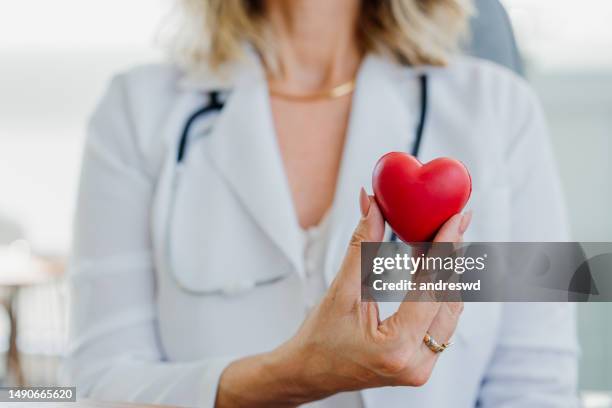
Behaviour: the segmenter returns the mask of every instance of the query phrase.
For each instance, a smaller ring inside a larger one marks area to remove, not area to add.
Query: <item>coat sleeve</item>
[[[155,297],[155,275],[152,257],[150,222],[154,180],[145,170],[144,160],[135,136],[125,78],[119,76],[113,82],[91,119],[84,154],[75,223],[75,238],[70,273],[71,293],[69,346],[62,372],[66,384],[76,385],[79,395],[100,400],[141,402],[187,406],[213,407],[219,378],[229,359],[225,358],[180,363],[166,361],[158,336]]]
[[[560,407],[577,406],[577,355],[578,351],[575,321],[575,305],[568,303],[507,303],[502,305],[502,313],[497,345],[483,380],[479,401],[481,407]],[[538,100],[524,82],[515,83],[515,89],[507,103],[511,114],[506,119],[508,128],[512,130],[507,144],[506,163],[511,179],[511,240],[518,242],[536,241],[541,242],[565,241],[569,239],[568,226],[559,179],[557,174],[543,114]]]

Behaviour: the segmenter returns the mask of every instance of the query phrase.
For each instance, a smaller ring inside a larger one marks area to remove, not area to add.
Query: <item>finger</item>
[[[464,214],[457,213],[444,223],[434,238],[434,242],[459,242],[462,238],[463,234],[469,225],[471,218],[471,211]]]
[[[418,367],[418,370],[425,374],[425,378],[416,381],[420,384],[427,381],[438,359],[440,352],[435,352],[430,349],[425,342],[425,334],[428,333],[441,347],[444,343],[448,347],[449,344],[457,325],[458,319],[463,309],[463,305],[460,301],[453,303],[437,303],[440,307],[429,328],[422,335],[414,339],[417,343],[417,351],[414,362],[414,366],[403,373],[405,377],[405,382],[400,382],[400,384],[414,384],[414,367]],[[402,376],[399,375],[400,381]]]
[[[439,310],[427,331],[439,344],[448,343],[456,328],[459,317],[463,310],[463,302],[459,301],[457,302],[449,302],[441,303]],[[446,222],[439,231],[433,242],[454,242],[458,243],[463,242],[463,235],[469,226],[472,218],[472,211],[470,210],[463,214],[457,214]],[[423,344],[427,352],[432,353],[427,346]]]
[[[339,273],[335,280],[334,284],[340,284],[349,290],[359,294],[361,291],[361,244],[364,242],[378,242],[383,240],[384,234],[384,219],[377,205],[375,200],[372,196],[368,196],[363,187],[360,192],[360,207],[362,215],[360,220],[351,238],[348,249]]]
[[[424,291],[418,291],[418,293],[409,292],[400,305],[396,313],[392,316],[393,320],[398,322],[402,329],[411,330],[418,335],[424,334],[430,326],[437,315],[440,308],[440,304],[434,301],[436,298],[435,294]],[[464,214],[457,214],[452,217],[441,227],[433,242],[461,242],[463,239],[463,234],[469,225],[471,218],[471,212]],[[425,279],[428,277],[419,277],[415,276],[416,281],[419,278]]]
[[[440,303],[433,301],[425,301],[421,299],[419,300],[403,301],[400,305],[397,311],[383,322],[391,330],[408,335],[418,344],[421,340],[432,323],[440,307]]]
[[[456,256],[459,246],[463,241],[463,234],[469,225],[471,218],[471,211],[464,214],[456,214],[446,221],[435,236],[433,244],[428,249],[426,257],[434,259],[439,258],[445,258],[451,256]],[[435,269],[433,270],[427,269],[424,271],[419,270],[413,277],[413,281],[420,283],[428,283],[437,281],[441,279],[448,281],[449,277],[447,272],[442,269]],[[415,293],[409,293],[410,299],[418,296],[427,298],[429,297],[438,301],[453,300],[448,298],[445,293],[437,291],[432,293],[424,293],[424,291],[419,291]]]
[[[427,332],[439,345],[448,344],[451,340],[457,326],[458,321],[463,310],[463,302],[448,302],[440,304],[440,307]],[[433,353],[423,341],[423,345],[421,348],[426,359],[440,353]]]

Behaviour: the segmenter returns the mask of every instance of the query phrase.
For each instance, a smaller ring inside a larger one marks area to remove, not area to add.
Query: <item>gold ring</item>
[[[428,333],[426,333],[423,339],[423,341],[428,348],[433,352],[437,354],[442,352],[446,349],[452,345],[452,343],[446,343],[440,344]]]

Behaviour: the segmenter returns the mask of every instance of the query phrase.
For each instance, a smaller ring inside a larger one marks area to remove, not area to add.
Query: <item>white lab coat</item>
[[[301,236],[275,136],[265,78],[254,58],[227,68],[222,78],[205,71],[186,74],[169,65],[140,67],[115,78],[92,118],[85,150],[76,224],[72,275],[71,339],[65,370],[81,394],[104,400],[124,400],[206,407],[214,405],[216,385],[223,368],[235,358],[272,349],[292,336],[306,315],[305,273]],[[374,55],[366,57],[358,76],[336,194],[330,215],[330,233],[324,273],[328,283],[334,278],[359,215],[358,194],[361,185],[371,191],[371,171],[378,157],[389,151],[409,151],[420,107],[417,73],[427,71],[431,90],[428,115],[420,157],[423,162],[444,155],[460,159],[472,173],[473,191],[468,207],[475,211],[466,241],[568,240],[560,187],[540,106],[527,84],[509,71],[484,61],[459,56],[446,68],[425,67],[417,70]],[[571,406],[575,401],[577,347],[574,308],[568,304],[467,304],[455,336],[455,346],[443,354],[426,386],[371,389],[361,393],[365,407],[484,407]],[[195,124],[177,191],[170,188],[179,136],[187,117],[206,102],[206,90],[231,90],[222,113]],[[220,290],[222,295],[195,296],[182,290]],[[274,284],[251,287],[247,283],[287,275]],[[393,304],[383,304],[382,314],[390,314]],[[174,207],[170,222],[168,216],[170,201]]]

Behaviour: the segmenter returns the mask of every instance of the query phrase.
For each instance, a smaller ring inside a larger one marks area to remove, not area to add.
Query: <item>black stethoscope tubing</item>
[[[209,93],[208,104],[192,113],[186,121],[182,131],[178,146],[176,159],[177,163],[181,163],[185,157],[190,131],[196,120],[208,114],[221,111],[225,104],[220,100],[218,91],[212,91]],[[427,114],[428,102],[428,77],[424,74],[419,76],[420,90],[420,107],[421,107],[419,119],[415,134],[415,139],[411,154],[416,157],[418,156],[424,132]]]
[[[225,104],[219,100],[219,91],[213,91],[209,93],[209,97],[207,105],[193,112],[186,121],[182,131],[177,150],[176,163],[180,164],[183,160],[185,156],[191,127],[195,122],[199,118],[212,113],[221,111]]]
[[[415,158],[418,158],[423,137],[427,115],[427,111],[429,103],[428,98],[429,98],[428,91],[428,77],[424,74],[419,77],[420,86],[421,90],[420,95],[420,107],[421,107],[418,125],[417,125],[413,147],[411,153]],[[397,235],[392,231],[390,239],[390,242],[396,242],[398,239]]]
[[[218,91],[213,91],[209,93],[208,103],[203,107],[197,110],[190,115],[184,125],[178,145],[176,159],[177,164],[181,164],[186,154],[187,150],[190,131],[194,123],[200,118],[212,113],[221,111],[225,104],[220,100]],[[427,75],[423,74],[419,76],[420,92],[420,113],[418,122],[415,133],[415,138],[411,153],[414,157],[418,157],[423,138],[427,116],[427,112],[429,103],[428,87],[428,79]],[[398,239],[396,234],[393,231],[389,240],[393,242]]]

